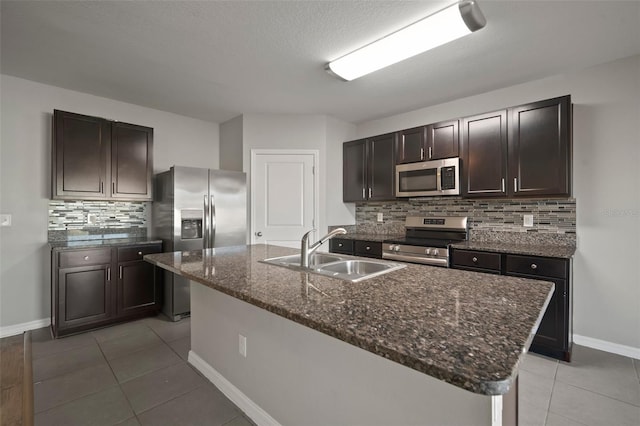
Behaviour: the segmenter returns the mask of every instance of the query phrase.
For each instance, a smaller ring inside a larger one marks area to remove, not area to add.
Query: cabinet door
[[[409,129],[399,132],[396,154],[396,160],[397,164],[417,162],[425,160],[426,144],[426,128],[423,126],[417,128]]]
[[[153,129],[141,126],[117,122],[113,122],[112,127],[111,164],[111,197],[117,199],[142,200],[152,200],[152,186],[151,182],[153,169],[152,161],[153,143]]]
[[[379,136],[368,140],[368,156],[369,168],[368,179],[369,188],[367,196],[369,200],[391,200],[395,199],[395,149],[396,133]]]
[[[113,315],[113,302],[110,265],[96,265],[92,266],[59,269],[58,273],[57,310],[57,327],[61,329],[84,326],[109,320]]]
[[[459,153],[459,120],[452,120],[429,125],[427,129],[427,133],[428,159],[440,159],[444,158],[457,157]]]
[[[343,144],[343,201],[348,202],[356,202],[366,200],[366,183],[367,179],[366,170],[366,140],[359,140],[357,141],[347,142]]]
[[[570,104],[570,96],[566,96],[521,106],[510,109],[509,165],[509,195],[522,196],[566,196],[570,196],[571,150],[571,143],[570,132],[571,127]]]
[[[500,197],[505,195],[506,189],[507,167],[507,114],[505,110],[471,117],[463,119],[462,159],[463,163],[463,183],[462,187],[463,193],[469,197]]]
[[[119,262],[119,268],[117,306],[117,316],[133,315],[145,311],[157,309],[159,304],[159,289],[155,277],[155,267],[150,263],[143,261]]]
[[[107,187],[108,154],[110,147],[110,127],[108,122],[100,118],[54,110],[54,135],[52,155],[52,199],[106,199],[108,192]]]

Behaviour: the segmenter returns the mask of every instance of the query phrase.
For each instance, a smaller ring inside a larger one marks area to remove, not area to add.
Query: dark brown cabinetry
[[[463,160],[463,193],[469,197],[506,197],[569,196],[571,192],[570,184],[571,164],[571,100],[569,95],[463,119],[463,131],[461,156]],[[507,135],[507,123],[509,130]]]
[[[571,125],[570,102],[570,96],[566,96],[520,106],[509,109],[509,120],[510,130],[508,152],[509,150],[509,171],[510,195],[517,196],[569,196],[571,191],[570,187],[571,177],[571,138],[570,133]]]
[[[162,252],[161,244],[146,244],[119,248],[77,249],[52,252],[52,329],[56,337],[75,333],[126,320],[156,313],[160,309],[161,299],[159,280],[162,274],[156,274],[156,268],[141,259],[144,254]]]
[[[382,242],[377,242],[362,240],[357,240],[337,238],[330,239],[330,252],[333,253],[368,257],[382,259]]]
[[[123,200],[152,200],[152,175],[153,129],[125,123],[113,122],[101,118],[55,110],[54,115],[54,133],[52,155],[52,199]]]
[[[370,201],[395,199],[394,177],[395,173],[395,134],[388,134],[377,137],[344,143],[343,148],[343,201],[348,202]]]
[[[463,165],[462,182],[462,190],[464,195],[471,197],[500,197],[506,195],[507,164],[507,110],[502,110],[463,119],[462,142],[461,156]]]
[[[459,120],[451,120],[401,131],[398,136],[396,155],[397,164],[409,163],[454,157],[458,156],[459,148]]]
[[[506,275],[548,281],[555,283],[555,290],[544,314],[531,346],[531,351],[566,361],[570,361],[571,357],[572,333],[571,280],[571,265],[569,259],[564,259],[497,253],[480,251],[453,249],[451,255],[451,267],[457,269],[463,269],[472,271]]]

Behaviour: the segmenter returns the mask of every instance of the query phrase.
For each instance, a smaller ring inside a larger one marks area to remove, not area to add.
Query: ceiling
[[[478,1],[488,25],[476,33],[351,82],[343,82],[323,71],[325,63],[428,15],[454,1],[438,1],[9,1],[1,0],[1,73],[214,122],[223,122],[243,113],[297,113],[324,114],[356,123],[440,103],[621,58],[640,53],[640,1]]]

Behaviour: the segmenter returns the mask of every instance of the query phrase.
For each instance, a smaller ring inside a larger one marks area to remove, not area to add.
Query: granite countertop
[[[403,238],[405,234],[382,234],[360,233],[346,233],[348,234],[339,235],[334,238],[353,240],[358,240],[372,242],[382,242],[386,240],[393,239]]]
[[[143,237],[134,237],[130,238],[95,239],[62,241],[51,241],[48,243],[51,249],[59,251],[70,249],[83,248],[96,248],[108,246],[120,246],[140,244],[162,243],[162,240]]]
[[[541,281],[411,264],[397,271],[357,283],[353,283],[259,262],[267,258],[298,253],[295,249],[265,245],[251,245],[195,251],[145,255],[145,260],[209,287],[331,336],[469,391],[487,395],[506,394],[516,376],[523,354],[527,350],[552,294],[553,284]]]
[[[474,250],[512,254],[539,256],[568,259],[575,255],[576,247],[567,245],[552,245],[546,244],[542,245],[493,242],[471,241],[464,241],[466,242],[456,243],[451,245],[452,248]]]

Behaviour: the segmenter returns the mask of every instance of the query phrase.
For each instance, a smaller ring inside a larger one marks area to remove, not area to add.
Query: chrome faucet
[[[348,232],[343,228],[337,228],[332,231],[310,246],[308,240],[310,234],[316,230],[313,229],[304,234],[301,240],[301,259],[300,266],[304,268],[308,268],[309,266],[310,257],[323,243],[337,235],[341,234],[345,234]]]

